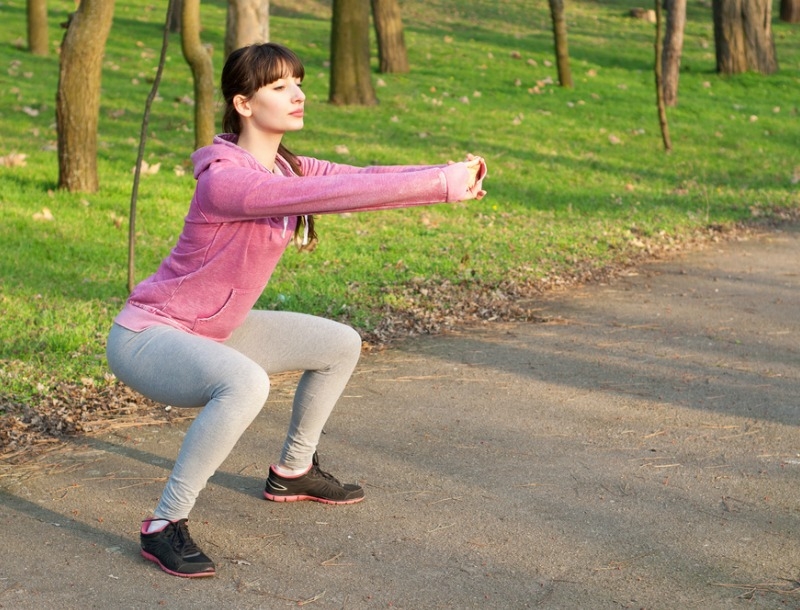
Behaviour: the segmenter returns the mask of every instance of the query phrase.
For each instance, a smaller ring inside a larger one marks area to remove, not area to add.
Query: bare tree
[[[662,62],[662,87],[664,102],[668,106],[677,106],[678,85],[686,19],[686,0],[669,0],[665,3],[667,10],[667,17],[664,38]]]
[[[562,87],[573,88],[570,65],[567,38],[567,29],[564,6],[564,0],[549,0],[550,9],[553,28],[555,48],[559,82]]]
[[[378,102],[371,79],[369,29],[370,6],[368,0],[334,0],[333,7],[331,42],[331,74],[329,100],[332,104],[347,105],[373,105]]]
[[[752,70],[765,74],[774,73],[778,68],[775,46],[771,25],[772,0],[712,0],[717,66],[717,72],[724,74],[736,74]]]
[[[228,4],[224,53],[226,58],[233,51],[246,45],[265,42],[269,41],[269,0],[228,0]]]
[[[780,5],[780,19],[785,22],[792,23],[800,23],[800,0],[781,0]]]
[[[181,20],[181,37],[183,54],[192,71],[194,83],[195,119],[195,147],[199,148],[211,143],[215,134],[215,118],[213,68],[211,57],[211,49],[202,44],[200,36],[200,0],[183,0]]]
[[[409,71],[409,65],[400,8],[397,0],[371,0],[373,17],[377,40],[379,56],[379,72],[384,73],[404,73]]]
[[[58,186],[67,190],[94,192],[98,187],[97,160],[97,136],[103,55],[107,38],[112,24],[115,0],[82,0],[76,12],[71,15],[61,48],[59,79],[56,100],[56,118],[58,138],[59,176]]]
[[[27,0],[27,24],[28,44],[30,52],[35,55],[44,56],[48,55],[49,51],[49,41],[47,15],[47,0]]]

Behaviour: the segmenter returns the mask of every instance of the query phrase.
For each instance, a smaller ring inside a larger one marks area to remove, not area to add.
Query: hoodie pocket
[[[211,316],[197,318],[191,328],[196,334],[220,341],[226,340],[235,329],[243,323],[261,293],[263,289],[239,289],[233,288],[221,308]]]

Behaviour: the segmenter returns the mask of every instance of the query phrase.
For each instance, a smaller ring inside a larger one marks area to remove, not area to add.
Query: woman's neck
[[[237,145],[248,152],[267,169],[274,172],[278,149],[281,142],[281,137],[267,137],[263,134],[254,134],[245,130],[239,135]]]

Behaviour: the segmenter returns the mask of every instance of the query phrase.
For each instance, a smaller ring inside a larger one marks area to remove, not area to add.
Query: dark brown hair
[[[303,79],[305,75],[305,69],[299,57],[287,47],[274,43],[265,43],[246,46],[232,52],[228,57],[223,68],[221,78],[221,90],[225,103],[222,125],[224,132],[238,135],[241,131],[241,117],[234,106],[233,99],[239,94],[249,99],[262,87],[287,76]],[[314,227],[314,217],[310,216],[299,216],[295,233],[295,242],[301,250],[313,250],[318,240]],[[277,153],[288,162],[295,174],[301,177],[302,171],[297,157],[281,143]],[[308,222],[308,244],[302,245],[305,228],[304,223]]]

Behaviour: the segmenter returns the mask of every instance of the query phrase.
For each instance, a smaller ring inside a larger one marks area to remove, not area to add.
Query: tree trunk
[[[181,37],[183,54],[192,71],[194,82],[195,120],[195,149],[211,144],[215,133],[215,119],[213,66],[211,58],[211,48],[203,45],[200,38],[200,0],[183,0],[183,7],[181,19]]]
[[[778,68],[775,47],[771,25],[771,0],[713,0],[714,27],[717,65],[717,72],[724,74],[737,74],[751,70],[766,74],[774,73]]]
[[[47,0],[27,0],[27,28],[29,49],[32,54],[40,56],[46,56],[49,52],[49,42],[47,12]]]
[[[397,0],[371,0],[372,10],[379,54],[379,72],[384,73],[405,73],[409,71],[409,65],[402,21],[400,7]]]
[[[269,0],[228,0],[228,4],[224,53],[226,59],[232,51],[251,44],[269,42]]]
[[[102,68],[102,61],[106,42],[113,20],[114,0],[82,0],[78,9],[71,17],[62,45],[58,86],[56,100],[56,118],[58,138],[59,176],[58,186],[67,190],[94,192],[98,187],[97,162],[96,156]]]
[[[800,23],[800,0],[781,0],[780,7],[780,19],[785,22],[792,23]]]
[[[370,10],[369,0],[334,0],[331,39],[331,77],[329,99],[330,103],[340,105],[376,105],[377,99],[371,79],[370,58],[369,24]]]
[[[676,106],[678,89],[680,67],[686,20],[686,0],[671,0],[668,4],[668,9],[663,49],[662,66],[662,86],[664,102],[667,106]]]
[[[564,7],[564,0],[549,0],[550,10],[551,14],[559,82],[562,87],[573,88],[569,58],[567,38],[567,28]]]

